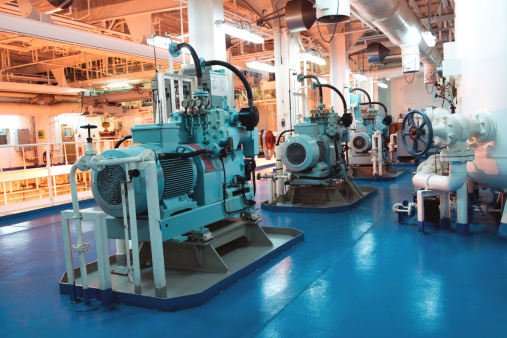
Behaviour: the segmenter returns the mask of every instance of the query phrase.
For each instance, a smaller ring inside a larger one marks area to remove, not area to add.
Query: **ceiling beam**
[[[86,90],[78,88],[62,87],[48,85],[30,84],[25,83],[5,82],[0,82],[0,91],[7,92],[25,92],[30,93],[53,94],[77,94]]]
[[[77,18],[84,17],[82,21],[87,22],[93,22],[105,20],[110,20],[128,17],[134,15],[154,13],[164,12],[178,10],[180,9],[179,5],[179,1],[173,0],[166,0],[162,1],[158,0],[135,0],[133,1],[129,1],[103,6],[91,8],[90,15],[88,15],[88,9],[77,11]],[[186,8],[187,4],[181,6]]]
[[[449,21],[453,21],[455,16],[454,14],[445,14],[447,15],[433,16],[431,18],[431,24],[432,24]],[[426,22],[428,21],[428,17],[423,17],[425,18],[420,18],[421,22]]]
[[[70,28],[28,19],[6,14],[0,13],[0,31],[38,38],[48,41],[53,41],[79,47],[90,48],[96,51],[110,52],[132,57],[139,61],[144,60],[152,62],[154,58],[154,49],[153,47],[103,35]],[[169,60],[169,51],[163,48],[157,48],[156,52],[157,58],[161,63],[165,61]],[[182,57],[174,58],[175,62],[182,63]]]
[[[409,2],[412,6],[416,12],[420,19],[422,17],[422,13],[419,8],[415,1],[416,0],[409,0]]]

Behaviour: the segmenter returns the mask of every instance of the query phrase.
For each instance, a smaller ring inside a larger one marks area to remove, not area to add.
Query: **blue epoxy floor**
[[[391,204],[411,197],[411,175],[404,175],[399,181],[379,183],[362,182],[358,185],[379,187],[378,195],[359,208],[340,214],[297,214],[260,212],[264,225],[296,228],[305,232],[305,242],[234,285],[200,307],[173,313],[168,313],[120,305],[115,310],[75,313],[65,297],[58,294],[58,282],[65,269],[61,230],[58,213],[27,219],[0,228],[0,336],[95,337],[105,336],[140,337],[151,335],[182,337],[240,337],[257,335],[261,337],[397,336],[507,337],[507,241],[496,239],[492,218],[481,218],[482,225],[472,227],[473,234],[468,237],[460,237],[451,232],[433,231],[426,235],[418,235],[414,219],[411,226],[398,224]],[[260,183],[257,199],[261,201],[267,199],[265,183]],[[90,224],[85,224],[85,241],[94,242]],[[87,261],[95,259],[93,247]]]

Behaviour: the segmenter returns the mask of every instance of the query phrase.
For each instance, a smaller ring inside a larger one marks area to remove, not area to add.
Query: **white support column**
[[[348,105],[348,90],[346,90],[344,86],[348,86],[349,80],[348,62],[347,58],[346,35],[339,35],[334,37],[330,44],[330,84],[334,86],[341,91],[345,98]],[[336,112],[341,115],[341,110],[343,105],[340,99],[334,92],[331,97],[332,106]]]
[[[219,60],[226,61],[225,31],[214,23],[218,20],[224,21],[223,0],[188,0],[188,17],[189,41],[199,56],[207,60]]]
[[[293,73],[299,74],[301,72],[300,57],[300,49],[298,39],[300,33],[290,33],[283,28],[274,30],[275,66],[275,71],[277,99],[277,130],[279,133],[287,129],[291,129],[295,123],[295,117],[291,117],[291,104],[296,102],[292,97],[292,92],[297,92],[300,86],[300,84]],[[282,126],[282,120],[285,120],[285,126]]]

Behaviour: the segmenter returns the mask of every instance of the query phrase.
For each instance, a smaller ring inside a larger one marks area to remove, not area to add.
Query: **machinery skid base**
[[[353,171],[352,175],[355,181],[394,181],[400,176],[408,172],[408,169],[396,169],[391,166],[386,167],[383,171],[382,176],[373,176],[373,171],[371,166],[369,167],[353,167]]]
[[[118,274],[111,274],[112,286],[112,302],[147,308],[157,309],[163,311],[174,311],[201,305],[225,289],[304,240],[304,232],[290,228],[261,227],[257,226],[261,231],[256,230],[251,243],[243,242],[233,248],[225,244],[225,250],[213,248],[213,244],[171,243],[164,243],[164,254],[167,259],[171,256],[172,252],[166,252],[165,245],[173,249],[179,255],[183,255],[180,261],[166,259],[167,298],[155,297],[155,292],[152,267],[142,268],[142,294],[135,294],[134,285],[127,276]],[[99,287],[99,278],[97,270],[97,261],[87,265],[89,287],[88,291],[92,299],[101,299],[101,291]],[[74,291],[77,297],[83,297],[79,267],[74,270],[76,278],[76,284],[74,288],[68,284],[67,273],[64,274],[59,284],[61,294],[71,295]],[[198,246],[204,247],[201,258],[205,263],[199,264],[193,255],[198,251]],[[111,271],[116,269],[116,254],[110,257]],[[209,242],[216,243],[220,241],[219,235]],[[238,228],[229,231],[223,236],[227,236]],[[180,268],[187,263],[188,268]]]
[[[372,187],[357,187],[361,192],[363,196],[352,195],[348,193],[342,194],[339,188],[311,187],[299,187],[292,191],[291,190],[295,188],[290,188],[286,195],[282,195],[279,199],[287,201],[287,202],[275,202],[275,204],[268,204],[268,201],[264,201],[261,205],[262,209],[267,211],[284,212],[309,213],[331,213],[344,212],[356,207],[365,201],[371,198],[377,193],[377,189]],[[290,204],[288,196],[291,193],[304,197],[295,203]]]

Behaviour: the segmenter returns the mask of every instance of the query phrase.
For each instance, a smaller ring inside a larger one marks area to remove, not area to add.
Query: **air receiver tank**
[[[507,11],[507,1],[484,0],[479,3],[471,1],[461,1],[455,9],[456,13],[456,59],[460,59],[462,77],[458,86],[458,95],[461,99],[458,103],[459,113],[468,116],[473,116],[476,112],[486,111],[490,113],[496,123],[497,132],[493,141],[486,144],[475,143],[472,139],[472,146],[475,150],[475,159],[467,164],[468,176],[476,182],[501,191],[507,190],[507,133],[503,132],[507,129],[507,102],[504,97],[507,90],[505,79],[507,72],[507,63],[505,57],[507,53],[507,44],[498,42],[507,40],[507,29],[497,29],[493,35],[488,28],[491,22],[504,22]]]

